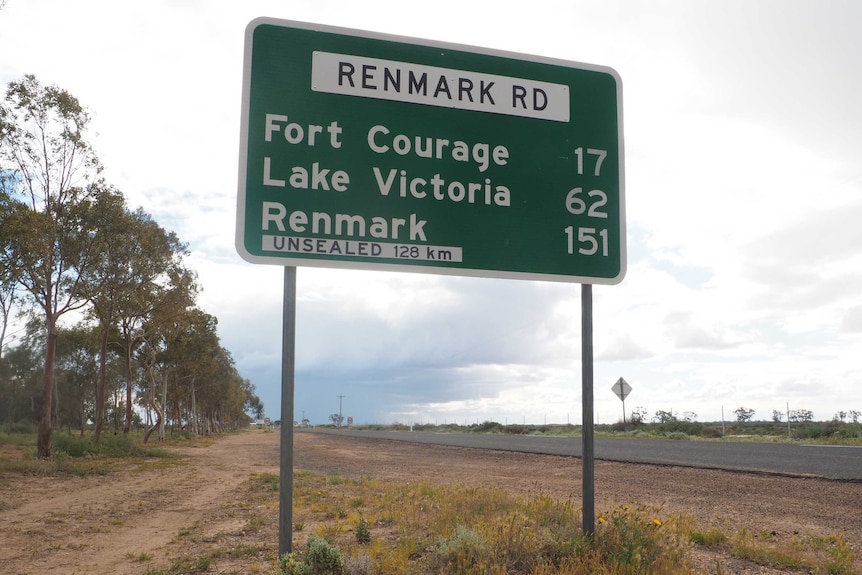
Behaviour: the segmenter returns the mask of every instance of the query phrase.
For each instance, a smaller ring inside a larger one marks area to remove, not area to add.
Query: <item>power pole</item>
[[[343,420],[342,411],[342,401],[345,396],[340,394],[337,396],[339,399],[339,410],[338,427],[340,428]]]

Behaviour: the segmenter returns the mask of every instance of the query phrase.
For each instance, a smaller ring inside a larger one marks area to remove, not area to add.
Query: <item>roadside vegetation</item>
[[[147,460],[162,460],[166,466],[179,463],[173,452],[165,447],[172,445],[195,443],[202,444],[209,440],[195,439],[189,434],[178,434],[173,438],[157,446],[145,444],[143,440],[144,431],[134,432],[128,435],[105,435],[98,442],[91,434],[83,435],[61,431],[54,434],[51,459],[37,457],[37,436],[35,432],[0,432],[0,448],[4,450],[0,456],[0,474],[6,473],[30,476],[78,476],[105,475],[121,470],[127,470],[130,464]]]
[[[685,517],[665,512],[661,508],[632,503],[599,512],[594,537],[583,535],[581,512],[572,502],[543,496],[519,497],[494,488],[469,488],[425,482],[399,486],[375,480],[301,473],[295,476],[294,515],[294,541],[298,541],[295,552],[280,558],[273,575],[449,574],[594,575],[726,573],[726,560],[763,565],[784,571],[839,575],[855,573],[855,553],[841,538],[729,531],[719,526],[698,527]]]
[[[598,424],[594,426],[596,436],[655,439],[747,441],[794,441],[841,445],[862,445],[862,424],[858,412],[850,412],[855,417],[842,419],[837,416],[829,421],[798,420],[788,423],[784,421],[752,421],[700,422],[693,419],[692,414],[682,417],[669,412],[661,411],[650,421],[643,417],[637,417],[625,422],[620,421],[610,424]],[[480,433],[526,435],[579,436],[583,433],[580,425],[562,424],[503,424],[492,420],[462,425],[456,423],[438,424],[403,424],[354,426],[353,429],[423,431],[439,433]]]

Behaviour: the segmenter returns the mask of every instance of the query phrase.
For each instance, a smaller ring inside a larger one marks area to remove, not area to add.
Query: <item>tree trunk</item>
[[[195,387],[193,382],[192,386],[191,409],[191,425],[193,434],[197,437],[199,434],[198,425],[198,421],[196,408],[196,404]]]
[[[181,433],[184,427],[182,421],[182,414],[181,407],[179,401],[177,401],[174,406],[174,425],[179,426],[179,432]],[[171,434],[173,437],[174,426],[172,426]]]
[[[166,408],[167,404],[167,397],[168,377],[166,372],[163,376],[162,402],[162,406],[165,416],[160,417],[159,428],[159,440],[164,442],[165,438],[165,422],[167,410]]]
[[[113,398],[114,402],[113,419],[114,429],[114,435],[117,435],[118,431],[119,419],[119,399],[117,389],[115,388],[112,393]]]
[[[37,453],[39,458],[50,458],[51,454],[52,432],[52,403],[54,388],[54,372],[57,341],[56,325],[53,317],[48,318],[48,332],[43,377],[42,402],[40,408],[40,415],[37,438]]]
[[[155,430],[160,428],[163,424],[163,419],[162,410],[158,403],[158,402],[154,394],[152,397],[152,406],[157,415],[157,420],[155,424],[146,431],[143,442],[147,443],[150,438],[152,434]],[[161,437],[160,440],[164,440]]]
[[[100,359],[99,374],[96,389],[96,405],[94,439],[98,443],[103,430],[105,406],[106,372],[107,354],[108,326],[103,326],[100,339]]]
[[[125,422],[123,432],[127,437],[130,432],[132,425],[132,398],[133,384],[131,362],[131,354],[130,352],[126,354],[126,395],[125,418]]]
[[[9,420],[8,425],[9,433],[12,433],[13,424],[15,420],[15,405],[16,401],[15,392],[17,387],[16,382],[18,378],[14,376],[10,378],[10,391],[11,399],[9,407]]]
[[[52,425],[57,432],[61,431],[61,425],[59,407],[60,406],[59,389],[57,385],[55,380],[52,385],[53,391],[53,396],[51,404],[52,406],[52,415],[51,419]]]

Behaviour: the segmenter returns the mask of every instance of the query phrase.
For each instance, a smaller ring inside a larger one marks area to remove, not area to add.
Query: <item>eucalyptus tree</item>
[[[176,322],[178,329],[167,343],[164,355],[171,367],[175,383],[171,395],[171,406],[174,416],[174,421],[182,421],[184,411],[193,432],[198,434],[199,413],[198,409],[197,390],[217,376],[219,367],[218,356],[221,349],[216,329],[218,321],[215,317],[196,307],[187,310]]]
[[[58,409],[58,424],[65,424],[70,431],[74,425],[83,437],[87,422],[93,413],[95,390],[93,385],[98,371],[99,353],[98,343],[99,339],[98,329],[81,323],[67,329],[61,329],[57,349],[57,382],[56,387],[58,395],[62,394],[66,399],[62,403],[62,409]]]
[[[155,223],[145,212],[139,210],[131,215],[136,233],[137,246],[129,262],[132,289],[126,291],[121,303],[120,325],[125,346],[127,403],[125,433],[130,431],[132,414],[131,408],[134,379],[131,370],[134,348],[142,337],[152,337],[147,331],[147,326],[153,327],[192,306],[199,291],[196,274],[184,265],[183,259],[188,254],[186,246],[173,232],[168,232]]]
[[[248,408],[263,413],[263,404],[255,394],[253,385],[240,377],[230,353],[221,345],[217,332],[218,320],[196,306],[166,314],[153,324],[153,334],[158,327],[158,348],[154,345],[157,340],[148,340],[150,365],[154,367],[148,371],[150,387],[148,394],[158,418],[157,423],[146,433],[145,440],[158,428],[160,438],[164,438],[164,427],[168,419],[181,426],[184,419],[195,434],[200,433],[199,424],[203,423],[206,432],[218,432],[227,427],[234,428],[245,422],[244,413]]]
[[[220,392],[214,394],[209,410],[209,424],[213,430],[219,431],[226,427],[230,429],[236,429],[240,426],[248,423],[250,412],[257,418],[261,418],[264,410],[264,404],[256,394],[254,385],[248,380],[242,378],[236,368],[232,356],[228,350],[220,347],[220,352],[217,356],[219,366],[218,376],[213,380]]]
[[[104,223],[100,237],[100,244],[95,253],[83,284],[87,297],[91,304],[87,314],[97,320],[99,328],[99,367],[96,382],[94,411],[95,439],[99,440],[103,428],[105,404],[105,390],[107,374],[108,344],[108,336],[116,318],[116,293],[127,279],[126,265],[122,260],[121,248],[125,243],[127,222],[125,216],[127,212],[123,195],[112,188],[107,188],[101,199],[99,209]]]
[[[5,358],[4,362],[9,384],[2,396],[0,403],[6,405],[8,409],[4,415],[8,418],[8,430],[12,431],[14,423],[21,420],[34,421],[38,420],[40,388],[39,366],[44,355],[44,338],[40,336],[44,330],[38,320],[32,319],[26,324],[23,336],[17,340],[17,345],[8,349]]]
[[[6,334],[15,300],[15,292],[17,285],[17,274],[12,267],[11,246],[11,239],[8,235],[9,231],[5,225],[0,227],[0,362],[2,362]],[[4,213],[0,212],[0,223],[6,220]],[[1,210],[6,205],[0,205]]]
[[[93,211],[96,197],[105,190],[99,175],[102,165],[85,137],[91,120],[89,113],[73,95],[55,86],[44,86],[32,74],[10,83],[0,109],[0,202],[10,246],[3,256],[17,272],[17,279],[26,294],[45,317],[46,339],[37,447],[39,457],[51,457],[52,405],[58,320],[65,314],[82,308],[88,303],[83,284],[84,275],[94,254],[100,221]]]
[[[202,407],[208,431],[219,432],[225,429],[236,429],[242,421],[247,401],[245,382],[237,372],[232,356],[227,350],[219,346],[214,356],[216,360],[216,369],[213,377],[206,381],[206,387],[202,390],[204,399]]]
[[[6,335],[10,320],[15,299],[15,292],[17,285],[17,277],[15,271],[12,267],[12,260],[10,252],[10,237],[6,226],[0,226],[0,396],[8,386],[11,392],[12,383],[10,370],[4,361],[4,352],[6,344]],[[6,220],[4,213],[0,211],[0,223]],[[4,210],[5,204],[0,204],[0,210]]]
[[[188,313],[194,308],[194,303],[197,292],[196,275],[181,265],[176,265],[169,270],[167,283],[159,305],[153,308],[143,321],[137,326],[138,340],[141,344],[136,353],[147,374],[146,381],[149,389],[143,390],[149,398],[149,404],[157,413],[157,423],[145,434],[145,441],[156,428],[159,432],[159,439],[164,439],[164,427],[167,414],[167,393],[169,374],[174,363],[169,351],[175,342],[189,327]],[[124,332],[132,333],[124,326]]]
[[[187,249],[173,232],[168,232],[161,227],[142,209],[130,212],[125,206],[125,202],[118,202],[105,206],[103,213],[113,214],[106,225],[105,236],[111,239],[102,248],[87,277],[91,303],[90,315],[98,320],[101,329],[100,348],[101,359],[97,389],[95,439],[99,440],[103,425],[105,405],[105,391],[109,332],[116,327],[121,333],[125,362],[126,388],[126,421],[123,432],[130,432],[134,386],[133,361],[134,348],[142,335],[141,327],[152,312],[171,298],[172,283],[178,278],[184,289],[189,289],[190,281],[184,277],[190,274],[178,270]]]
[[[244,406],[244,412],[252,414],[255,419],[262,419],[264,412],[264,405],[261,399],[256,394],[256,389],[249,379],[244,379],[242,385],[246,399]]]

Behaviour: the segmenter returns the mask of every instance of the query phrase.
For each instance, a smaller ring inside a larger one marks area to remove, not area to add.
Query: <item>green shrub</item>
[[[95,450],[91,441],[87,438],[65,433],[58,433],[53,435],[52,444],[52,452],[55,454],[62,454],[71,457],[81,457],[93,454]]]
[[[461,525],[457,527],[452,536],[440,542],[436,552],[439,562],[445,569],[445,573],[463,573],[472,572],[474,567],[482,564],[488,555],[488,547],[487,542],[483,541],[475,531]]]
[[[690,540],[695,544],[709,548],[717,548],[727,541],[726,535],[718,529],[713,528],[706,531],[692,531],[690,535]]]
[[[362,544],[370,543],[371,539],[370,527],[368,522],[365,518],[360,516],[355,529],[355,537],[357,541]]]
[[[38,429],[38,422],[29,420],[21,420],[13,423],[9,429],[10,433],[15,434],[36,434]]]
[[[304,557],[298,552],[289,553],[282,556],[279,560],[276,575],[341,575],[344,570],[344,560],[341,553],[337,548],[321,537],[313,535],[308,540]]]
[[[500,433],[504,432],[504,426],[498,422],[490,421],[485,421],[480,424],[476,425],[471,425],[470,430],[474,432],[485,433]]]
[[[337,548],[321,537],[311,536],[308,541],[306,553],[306,563],[311,567],[313,575],[337,575],[343,572],[344,562],[341,552]]]
[[[310,565],[300,561],[298,552],[284,554],[278,561],[276,575],[313,575]]]
[[[139,454],[139,450],[136,444],[131,441],[127,435],[111,435],[103,436],[100,442],[95,445],[94,452],[101,456],[110,457],[116,457],[116,458]]]
[[[173,455],[164,449],[143,447],[139,446],[136,442],[124,435],[104,435],[99,442],[93,441],[92,437],[66,433],[54,433],[52,440],[52,451],[55,456],[63,456],[75,458],[94,456],[109,458],[120,458],[134,456],[167,458]]]

